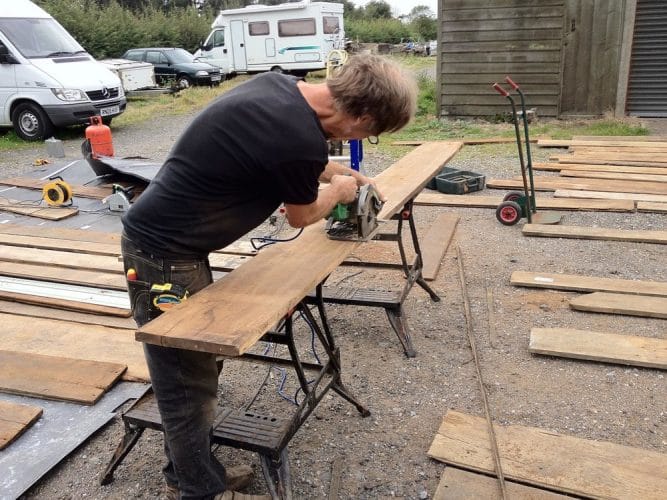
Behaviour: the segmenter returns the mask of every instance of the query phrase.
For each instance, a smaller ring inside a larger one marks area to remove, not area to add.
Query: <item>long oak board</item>
[[[634,295],[645,295],[667,297],[667,282],[619,279],[577,275],[550,273],[540,273],[521,271],[515,271],[511,274],[510,283],[515,286],[543,288],[579,292],[591,292],[602,291]]]
[[[42,415],[43,410],[36,406],[20,404],[0,400],[0,450],[4,449],[15,440],[33,424]]]
[[[13,351],[0,350],[0,391],[5,392],[42,398],[67,401],[90,405],[94,404],[119,379],[127,367],[122,364],[105,362],[81,360],[63,357]]]
[[[555,489],[567,493],[595,498],[613,498],[655,500],[663,499],[667,486],[667,455],[652,451],[607,442],[590,440],[573,437],[538,428],[516,425],[504,426],[494,425],[504,477],[537,486]],[[485,419],[450,410],[445,416],[428,452],[431,457],[449,464],[479,472],[494,473],[494,463]]]
[[[646,147],[667,149],[667,142],[661,141],[626,141],[621,139],[600,141],[598,140],[583,140],[581,139],[575,140],[539,139],[536,144],[540,147],[554,147],[559,148],[576,147],[580,147],[625,148],[642,148]]]
[[[638,295],[629,296],[625,294],[602,292],[595,292],[574,298],[570,302],[570,307],[575,310],[584,311],[637,316],[655,318],[667,319],[667,297],[661,297]]]
[[[649,243],[660,244],[667,244],[667,231],[649,230],[622,230],[610,228],[538,224],[525,224],[522,229],[522,233],[527,236],[552,237],[597,240]]]
[[[663,175],[667,176],[667,168],[655,167],[643,167],[627,165],[604,165],[588,164],[566,163],[537,162],[533,164],[533,170],[546,171],[556,171],[567,170],[586,171],[609,172],[625,173],[644,174]]]
[[[538,209],[545,208],[572,211],[600,211],[623,212],[635,212],[635,206],[633,200],[583,200],[559,199],[543,197],[537,197],[536,202]],[[415,200],[415,205],[464,207],[469,208],[487,208],[496,209],[503,200],[503,196],[493,196],[485,195],[465,196],[440,193],[422,192]]]
[[[623,364],[627,365],[662,369],[667,370],[667,339],[650,338],[638,336],[580,330],[565,328],[532,328],[530,334],[529,351],[533,353],[576,359]]]
[[[47,220],[60,220],[74,216],[79,212],[78,208],[66,207],[60,207],[36,206],[28,205],[19,201],[8,199],[0,199],[0,212],[6,212],[29,216]]]
[[[657,195],[637,193],[612,192],[585,190],[579,190],[557,189],[554,193],[554,198],[566,198],[589,199],[603,199],[626,200],[641,201],[663,203],[667,203],[667,195]]]
[[[2,349],[31,353],[64,357],[85,360],[117,363],[127,365],[127,369],[122,376],[122,380],[146,382],[150,380],[141,344],[134,341],[134,332],[130,330],[85,324],[59,320],[32,317],[28,320],[23,316],[0,313],[0,322],[3,326],[2,337]]]
[[[438,216],[420,243],[423,264],[422,275],[425,280],[431,281],[436,279],[441,263],[443,257],[446,252],[453,237],[459,219],[458,215],[445,213]]]
[[[252,346],[275,324],[331,273],[360,243],[331,240],[325,235],[323,222],[305,229],[297,240],[268,247],[247,263],[142,327],[137,332],[136,339],[143,342],[233,356],[241,355]],[[432,142],[419,146],[376,177],[377,185],[387,199],[378,217],[389,219],[423,188],[461,148],[461,143]]]
[[[667,182],[667,175],[644,174],[636,173],[614,172],[587,171],[583,170],[568,170],[564,169],[560,171],[560,176],[567,177],[599,179],[614,179],[628,181],[664,182]]]
[[[603,191],[637,193],[667,195],[667,184],[660,182],[632,181],[625,181],[610,179],[597,179],[554,177],[542,177],[536,176],[534,179],[534,186],[536,191],[554,191],[557,189],[573,189],[595,191]],[[499,189],[523,189],[523,182],[519,179],[489,179],[486,184],[488,188]]]

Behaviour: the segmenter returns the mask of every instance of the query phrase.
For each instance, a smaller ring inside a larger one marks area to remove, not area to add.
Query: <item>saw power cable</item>
[[[483,401],[493,456],[502,500],[508,500],[508,496],[504,477],[501,464],[501,459],[496,436],[493,425],[486,389],[484,385],[479,358],[472,330],[472,316],[470,310],[470,306],[467,292],[462,253],[458,244],[456,248],[459,271],[459,276],[464,306],[464,310],[466,323],[466,331],[475,364],[477,376]]]

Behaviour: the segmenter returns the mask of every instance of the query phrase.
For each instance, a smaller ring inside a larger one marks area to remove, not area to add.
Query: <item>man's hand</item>
[[[386,198],[377,186],[376,180],[373,178],[367,177],[359,173],[356,173],[355,178],[359,187],[366,185],[371,185],[375,190],[378,194],[381,201],[384,202],[388,200]]]
[[[347,204],[353,202],[356,198],[357,189],[359,185],[358,180],[351,176],[343,175],[333,175],[330,182],[331,187],[335,190],[338,196],[338,202]]]

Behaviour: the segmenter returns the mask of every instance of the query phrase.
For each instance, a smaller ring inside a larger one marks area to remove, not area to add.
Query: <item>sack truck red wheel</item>
[[[504,197],[502,201],[504,202],[507,201],[516,201],[522,197],[525,196],[524,193],[516,191],[511,191],[513,192],[508,192]]]
[[[517,203],[513,201],[505,201],[498,206],[496,210],[496,217],[501,224],[509,226],[514,225],[520,220],[522,215],[522,211],[521,206]]]

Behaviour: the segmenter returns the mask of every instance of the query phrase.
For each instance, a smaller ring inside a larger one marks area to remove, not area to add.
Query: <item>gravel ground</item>
[[[391,497],[422,499],[432,496],[445,466],[425,454],[448,408],[484,416],[480,391],[468,342],[455,247],[460,246],[473,321],[472,326],[493,418],[497,423],[533,426],[568,435],[663,452],[667,449],[667,385],[663,371],[532,355],[527,351],[531,327],[566,327],[665,338],[665,320],[570,311],[568,301],[577,294],[509,286],[509,275],[516,270],[568,273],[604,277],[667,281],[665,246],[649,244],[523,237],[519,226],[507,227],[498,224],[492,210],[416,207],[415,216],[422,235],[439,213],[451,212],[460,214],[456,237],[443,260],[439,276],[431,285],[443,300],[435,304],[418,286],[413,289],[404,305],[418,355],[412,359],[405,358],[382,310],[351,306],[328,307],[331,325],[342,351],[343,381],[371,411],[371,417],[361,418],[354,408],[336,395],[327,395],[290,444],[289,453],[296,499],[327,498],[333,481],[340,480],[339,498],[369,499]],[[84,498],[103,499],[158,498],[161,491],[161,434],[148,430],[120,466],[111,485],[99,486],[98,478],[124,432],[119,415],[37,483],[24,498],[55,499]],[[190,117],[155,117],[150,123],[112,130],[117,156],[143,155],[160,161]],[[518,172],[515,147],[509,145],[464,147],[449,166],[486,174],[487,178],[515,176]],[[267,374],[266,366],[227,360],[221,381],[222,403],[241,408],[254,396]],[[567,212],[562,224],[630,229],[666,229],[666,215]],[[397,273],[366,268],[342,267],[330,279],[331,283],[399,289],[403,278]],[[1,154],[0,167],[4,176],[20,175],[32,169],[33,160],[46,155],[42,146]],[[279,374],[274,370],[255,405],[274,414],[288,414],[294,406],[278,395]],[[256,455],[221,448],[216,452],[225,464],[252,463],[258,474],[250,492],[266,492]],[[391,165],[392,160],[368,146],[364,165],[371,175]],[[66,141],[67,159],[78,159],[80,139]],[[292,396],[296,388],[295,376],[288,377],[285,392]],[[536,150],[536,160],[547,157],[549,151]],[[333,470],[341,470],[340,477],[332,477]]]

